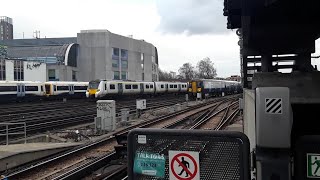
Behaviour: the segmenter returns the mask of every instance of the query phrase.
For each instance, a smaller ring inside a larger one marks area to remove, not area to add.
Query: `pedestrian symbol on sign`
[[[320,178],[320,154],[307,154],[307,177],[310,178]]]
[[[169,151],[169,179],[172,180],[200,180],[200,171],[199,156],[199,152],[187,151]]]

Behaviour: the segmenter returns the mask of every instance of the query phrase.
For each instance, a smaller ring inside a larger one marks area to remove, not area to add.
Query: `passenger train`
[[[106,80],[95,80],[88,82],[73,82],[51,81],[46,82],[28,81],[0,81],[0,101],[27,99],[39,99],[61,97],[84,97],[101,98],[110,96],[143,95],[147,95],[154,96],[152,95],[170,94],[188,93],[193,97],[197,97],[197,94],[201,94],[202,98],[206,96],[218,96],[238,93],[242,93],[242,88],[239,82],[232,81],[205,79],[193,80],[189,82],[168,82],[158,81],[156,82],[152,81]]]
[[[47,82],[29,81],[0,81],[0,101],[20,100],[23,99],[39,99],[39,97],[45,98],[52,97],[85,97],[85,93],[87,90],[88,82],[67,82],[51,81]]]
[[[158,94],[177,93],[187,93],[188,87],[188,83],[184,82],[157,82],[149,81],[151,82],[141,81],[132,81],[112,80],[94,80],[89,82],[89,86],[86,93],[86,97],[101,98],[106,96],[125,95],[154,95]]]
[[[207,96],[220,96],[234,94],[241,93],[242,91],[242,87],[240,82],[234,81],[219,80],[211,79],[199,79],[197,80],[192,80],[189,84],[188,90],[189,94],[193,97],[197,97],[198,92],[200,94],[203,99]]]

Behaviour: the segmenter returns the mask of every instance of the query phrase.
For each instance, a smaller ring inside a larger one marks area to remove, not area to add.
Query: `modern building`
[[[24,63],[29,62],[37,62],[46,65],[45,74],[39,70],[39,80],[46,76],[46,81],[88,81],[96,79],[123,80],[133,80],[156,81],[159,79],[158,74],[158,56],[156,47],[149,43],[143,40],[137,40],[132,38],[119,35],[112,33],[107,30],[84,30],[77,34],[77,37],[63,38],[26,39],[0,40],[0,46],[5,46],[6,50],[6,56],[2,62],[6,61],[7,59],[20,61]],[[8,80],[8,78],[0,78],[0,80]],[[2,73],[7,75],[7,71]],[[25,78],[25,80],[30,80]]]
[[[0,16],[0,40],[14,39],[13,38],[13,26],[12,19],[8,17],[4,16]]]
[[[89,81],[95,79],[135,80],[154,81],[158,81],[158,56],[156,47],[146,41],[142,40],[133,39],[132,36],[128,37],[123,36],[112,33],[107,30],[82,30],[77,36],[77,42],[79,46],[78,66],[79,70],[79,80],[84,81]]]
[[[7,59],[16,60],[25,62],[29,61],[42,63],[46,66],[46,70],[44,74],[39,74],[39,79],[43,79],[45,76],[47,81],[77,81],[77,72],[78,74],[77,63],[78,49],[77,38],[73,37],[74,38],[56,38],[34,39],[24,39],[6,40],[0,41],[0,45],[6,46],[7,50]]]

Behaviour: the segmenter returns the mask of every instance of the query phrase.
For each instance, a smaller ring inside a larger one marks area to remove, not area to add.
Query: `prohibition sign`
[[[196,160],[190,155],[186,153],[180,153],[176,155],[175,155],[171,161],[170,166],[172,172],[175,177],[179,180],[191,180],[197,175],[198,171],[198,166]],[[174,163],[175,161],[188,173],[189,177],[184,178],[179,176],[174,168]],[[194,166],[194,170],[192,173],[178,158],[181,157],[188,157],[192,162]]]

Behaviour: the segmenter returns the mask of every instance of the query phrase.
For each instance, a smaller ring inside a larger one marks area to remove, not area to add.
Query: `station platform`
[[[43,158],[50,155],[61,152],[62,151],[67,150],[78,145],[80,145],[80,143],[29,143],[25,144],[0,145],[0,171],[5,171],[6,169],[13,168],[26,163],[32,161]]]

